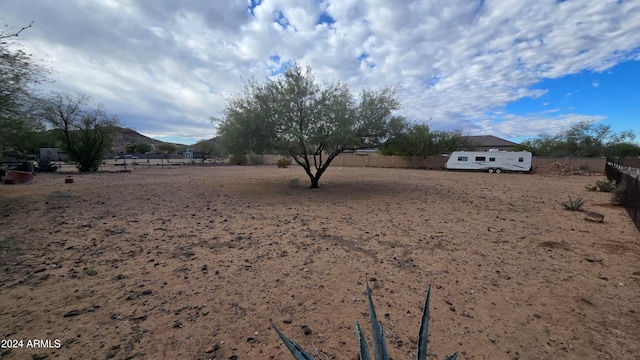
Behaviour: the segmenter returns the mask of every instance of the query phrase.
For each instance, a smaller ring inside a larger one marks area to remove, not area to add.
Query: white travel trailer
[[[472,170],[487,171],[490,173],[499,173],[507,171],[520,172],[529,172],[532,168],[532,155],[529,151],[516,152],[500,151],[496,149],[491,149],[488,151],[456,151],[451,154],[446,164],[446,169],[457,170]]]

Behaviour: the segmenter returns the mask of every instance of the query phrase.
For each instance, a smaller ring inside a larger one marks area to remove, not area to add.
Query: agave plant
[[[367,292],[370,318],[373,337],[374,356],[373,360],[389,360],[389,356],[387,350],[383,324],[378,321],[375,310],[372,298],[372,292],[367,281],[366,286]],[[419,332],[417,354],[417,360],[427,360],[427,355],[429,308],[431,285],[428,286]],[[272,325],[283,342],[296,360],[313,360],[314,358],[298,344],[288,338],[272,322]],[[355,323],[356,335],[359,347],[359,356],[360,360],[371,360],[371,354],[365,337],[357,320]],[[447,360],[457,360],[457,352],[445,359]]]
[[[583,206],[586,202],[580,197],[579,197],[574,200],[572,199],[570,195],[569,196],[569,200],[568,202],[564,202],[563,205],[564,206],[566,210],[575,211],[581,211]]]

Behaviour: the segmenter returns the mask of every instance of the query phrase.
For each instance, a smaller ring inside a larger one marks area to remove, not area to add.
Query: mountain
[[[154,148],[161,144],[168,143],[148,137],[139,133],[134,130],[128,128],[116,127],[116,135],[112,147],[112,151],[116,153],[123,152],[126,145],[143,143],[151,145],[153,149]],[[177,146],[185,146],[187,145],[175,143],[170,143]]]

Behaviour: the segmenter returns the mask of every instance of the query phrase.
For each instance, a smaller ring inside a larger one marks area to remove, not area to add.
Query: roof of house
[[[478,136],[462,136],[462,139],[467,141],[469,143],[473,144],[477,146],[487,147],[496,146],[496,147],[515,146],[519,144],[491,135],[480,135]]]

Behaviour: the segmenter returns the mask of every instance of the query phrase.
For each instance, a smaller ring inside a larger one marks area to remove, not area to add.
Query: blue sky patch
[[[523,98],[509,104],[505,108],[506,112],[518,115],[543,114],[547,113],[562,114],[572,114],[579,110],[580,114],[591,115],[603,115],[607,117],[603,122],[611,124],[616,132],[632,129],[638,130],[640,107],[640,61],[627,61],[602,72],[584,71],[577,74],[567,75],[557,79],[545,79],[529,88],[533,90],[546,90],[545,94],[537,98]]]
[[[249,12],[250,12],[252,16],[255,16],[254,11],[254,10],[257,6],[261,5],[263,0],[251,0],[249,1],[249,5],[247,8]]]
[[[283,12],[279,10],[277,10],[273,12],[274,16],[274,21],[284,28],[288,28],[290,24],[288,19],[285,17]]]
[[[317,23],[316,21],[316,25],[324,24],[331,25],[335,23],[335,19],[325,12],[322,12],[319,17]]]

